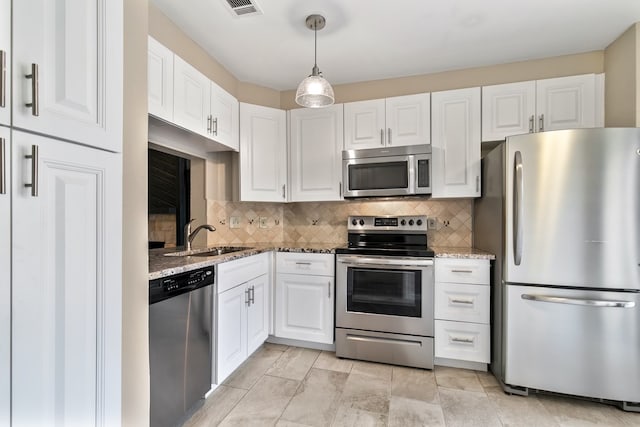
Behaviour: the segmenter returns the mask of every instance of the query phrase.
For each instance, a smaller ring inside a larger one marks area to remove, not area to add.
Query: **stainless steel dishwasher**
[[[184,416],[211,388],[211,376],[212,305],[214,276],[214,267],[209,267],[149,281],[149,342],[150,364],[150,426],[155,427],[174,426],[182,421]]]

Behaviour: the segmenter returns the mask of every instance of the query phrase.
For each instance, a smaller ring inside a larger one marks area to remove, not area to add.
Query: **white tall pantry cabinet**
[[[5,92],[5,107],[0,107],[0,150],[0,179],[0,235],[0,425],[117,425],[121,423],[121,344],[122,124],[122,2],[95,0],[60,1],[30,0],[12,1],[0,0],[0,50],[14,53],[6,58],[8,71]],[[13,109],[12,123],[4,112]]]

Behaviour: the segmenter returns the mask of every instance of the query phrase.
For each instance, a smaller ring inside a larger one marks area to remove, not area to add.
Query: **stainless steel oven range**
[[[433,251],[427,247],[427,216],[353,216],[348,218],[348,247],[336,249],[336,355],[340,357],[433,369],[433,349],[434,319],[433,308],[434,290]]]

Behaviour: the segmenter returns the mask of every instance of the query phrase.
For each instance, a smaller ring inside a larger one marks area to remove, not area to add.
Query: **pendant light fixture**
[[[317,65],[317,31],[325,27],[326,21],[324,17],[318,14],[314,14],[307,17],[305,23],[308,28],[314,31],[315,46],[314,53],[314,66],[311,74],[300,83],[297,90],[295,99],[296,103],[304,107],[315,108],[319,108],[329,106],[333,104],[335,99],[333,89],[328,81],[324,79]]]

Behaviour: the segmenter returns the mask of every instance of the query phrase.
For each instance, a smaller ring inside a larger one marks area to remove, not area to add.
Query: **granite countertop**
[[[335,253],[335,249],[344,245],[333,243],[297,243],[279,242],[277,243],[252,243],[237,246],[245,246],[249,249],[219,255],[203,256],[165,256],[163,254],[180,251],[184,248],[154,249],[149,251],[149,280],[160,278],[230,261],[268,251],[312,253]],[[482,259],[494,260],[495,255],[472,248],[456,247],[434,247],[435,258]],[[194,250],[203,250],[206,248],[194,248]],[[218,247],[227,247],[231,245],[221,245]]]
[[[433,247],[432,249],[434,250],[436,258],[446,258],[469,259],[482,259],[493,260],[495,259],[495,255],[478,249],[465,247]]]
[[[276,243],[254,243],[234,245],[221,245],[212,247],[222,247],[237,246],[248,247],[248,249],[220,255],[202,256],[165,256],[166,253],[178,252],[184,248],[154,249],[149,251],[149,280],[170,276],[176,274],[226,262],[245,257],[271,251],[286,252],[317,253],[334,253],[336,247],[341,246],[335,243],[317,244],[308,244],[280,242]],[[206,248],[194,248],[194,250],[203,250]]]

